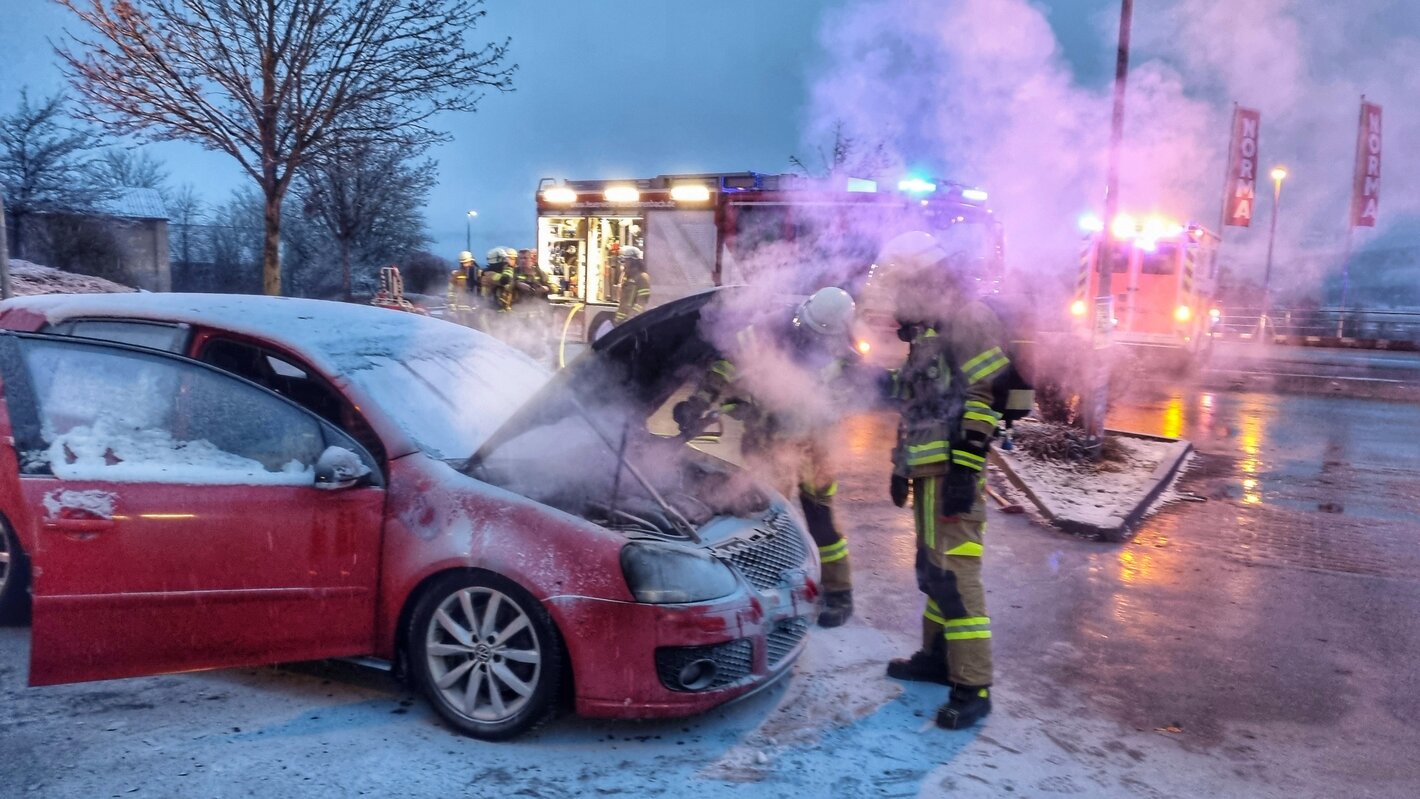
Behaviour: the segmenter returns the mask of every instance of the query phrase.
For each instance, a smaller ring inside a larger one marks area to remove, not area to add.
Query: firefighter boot
[[[936,717],[937,726],[947,729],[965,729],[973,725],[990,713],[991,709],[989,686],[975,686],[953,685],[949,694],[948,702],[939,708]]]
[[[847,622],[853,613],[853,607],[852,590],[847,591],[833,591],[824,593],[824,605],[819,614],[818,623],[819,627],[830,628],[840,626]]]
[[[922,648],[907,658],[892,659],[887,666],[887,674],[889,678],[909,681],[932,682],[944,685],[950,685],[948,664],[945,641],[942,626],[924,617],[923,622],[923,641]]]

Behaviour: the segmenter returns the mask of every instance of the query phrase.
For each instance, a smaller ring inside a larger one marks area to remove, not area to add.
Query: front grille
[[[809,628],[808,620],[804,618],[795,618],[779,621],[766,637],[766,649],[768,665],[771,669],[790,654],[808,632]]]
[[[764,526],[748,536],[732,539],[716,548],[717,553],[727,559],[756,589],[767,590],[780,585],[784,571],[804,566],[808,554],[802,533],[789,515],[784,513],[774,513]]]
[[[683,647],[666,647],[657,649],[655,654],[658,675],[664,687],[677,692],[716,690],[737,682],[750,675],[752,660],[752,645],[749,639],[738,639],[725,643],[707,646]],[[709,660],[715,664],[715,675],[708,684],[695,688],[686,687],[679,677],[686,666],[698,660]]]

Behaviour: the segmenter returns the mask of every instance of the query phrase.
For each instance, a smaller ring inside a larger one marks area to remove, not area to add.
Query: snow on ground
[[[1101,526],[1110,526],[1133,510],[1142,495],[1153,485],[1153,471],[1176,446],[1171,442],[1115,436],[1119,455],[1118,460],[1095,465],[1042,459],[1030,455],[1018,447],[1009,451],[998,450],[998,455],[1008,462],[1011,468],[1025,479],[1060,516],[1075,521]]]
[[[9,266],[12,295],[25,296],[47,294],[67,294],[136,292],[136,289],[102,278],[78,274],[36,264],[21,259],[9,259]]]

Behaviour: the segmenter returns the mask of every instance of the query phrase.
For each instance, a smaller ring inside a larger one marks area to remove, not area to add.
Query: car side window
[[[181,354],[185,351],[190,330],[187,325],[146,321],[99,319],[80,319],[65,321],[48,327],[44,332],[75,337],[130,344]]]
[[[203,362],[252,381],[286,397],[343,430],[378,458],[383,460],[383,448],[377,435],[344,397],[317,375],[311,374],[305,368],[270,350],[247,342],[217,337],[203,343],[197,357]]]
[[[192,362],[137,351],[71,341],[18,339],[20,357],[30,377],[40,436],[23,454],[22,471],[27,474],[51,474],[62,479],[197,484],[276,485],[312,486],[316,461],[328,445],[342,446],[367,457],[348,437],[304,411],[258,387]]]

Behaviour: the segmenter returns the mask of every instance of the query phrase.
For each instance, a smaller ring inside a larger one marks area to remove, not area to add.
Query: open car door
[[[0,370],[19,468],[19,486],[33,569],[32,685],[361,654],[371,652],[384,497],[378,465],[358,444],[328,423],[267,389],[193,360],[124,345],[40,335],[0,334]]]

